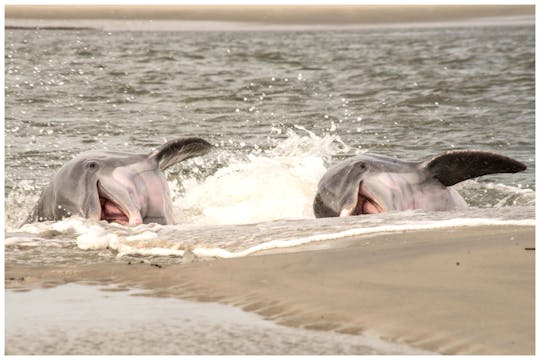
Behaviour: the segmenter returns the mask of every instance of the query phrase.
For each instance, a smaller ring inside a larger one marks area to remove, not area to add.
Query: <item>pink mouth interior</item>
[[[129,224],[129,218],[126,213],[124,213],[118,205],[112,201],[104,197],[101,191],[100,192],[98,188],[99,197],[101,208],[101,220],[105,220],[109,222],[116,222],[124,225]]]
[[[373,214],[381,213],[384,211],[379,204],[362,189],[362,182],[359,187],[357,204],[355,209],[352,215]]]

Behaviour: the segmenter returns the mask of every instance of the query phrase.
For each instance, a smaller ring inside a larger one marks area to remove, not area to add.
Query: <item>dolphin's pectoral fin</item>
[[[514,173],[522,171],[527,168],[525,164],[505,156],[490,152],[467,150],[454,150],[436,156],[418,164],[419,168],[424,170],[439,181],[446,186],[451,186],[462,181],[484,175],[496,173]]]
[[[149,159],[154,159],[158,162],[160,170],[162,171],[175,164],[190,158],[203,155],[211,151],[212,145],[206,141],[200,138],[193,137],[191,138],[185,138],[168,141],[149,154]]]

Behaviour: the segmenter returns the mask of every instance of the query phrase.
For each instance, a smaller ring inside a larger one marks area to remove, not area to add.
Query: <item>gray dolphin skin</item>
[[[134,154],[118,152],[100,151],[87,152],[79,155],[61,167],[48,186],[43,191],[37,204],[24,223],[40,221],[57,220],[74,215],[77,215],[97,221],[102,220],[128,225],[136,225],[144,223],[173,224],[172,205],[168,186],[163,171],[173,165],[190,158],[207,154],[213,146],[201,138],[192,137],[178,139],[167,142],[148,154]]]
[[[467,207],[466,201],[450,186],[465,180],[493,173],[516,173],[526,169],[526,165],[508,157],[490,152],[470,150],[455,150],[440,154],[423,161],[415,162],[402,161],[382,155],[364,154],[347,159],[328,169],[320,180],[313,205],[314,215],[319,218],[328,217],[349,216],[418,209],[429,211],[436,211],[458,209]]]

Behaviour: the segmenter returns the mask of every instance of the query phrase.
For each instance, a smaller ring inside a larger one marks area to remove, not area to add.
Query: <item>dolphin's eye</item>
[[[98,163],[94,161],[90,161],[86,163],[86,167],[90,169],[97,169],[98,167]]]

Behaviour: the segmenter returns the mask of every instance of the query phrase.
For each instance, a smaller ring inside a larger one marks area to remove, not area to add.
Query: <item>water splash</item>
[[[351,154],[351,148],[336,134],[327,132],[319,135],[296,124],[293,128],[274,127],[265,144],[241,149],[219,148],[212,156],[192,159],[168,176],[173,203],[173,214],[177,223],[204,225],[244,224],[285,219],[300,219],[313,218],[312,203],[318,182],[330,164],[338,158]],[[455,186],[471,207],[490,208],[521,206],[535,206],[535,191],[521,187],[475,180],[468,180]],[[13,231],[20,226],[37,201],[42,185],[37,186],[41,179],[18,181],[6,194],[6,231]]]
[[[174,186],[177,195],[173,204],[176,210],[176,214],[181,220],[199,224],[243,224],[284,219],[313,218],[312,203],[319,180],[326,170],[326,164],[332,156],[349,151],[349,147],[337,136],[328,134],[319,136],[297,125],[298,133],[292,129],[286,130],[287,138],[283,140],[271,139],[272,147],[265,151],[257,148],[246,155],[240,155],[229,153],[225,164],[213,174],[202,180],[191,177],[181,179],[183,195],[178,196],[178,186]]]

